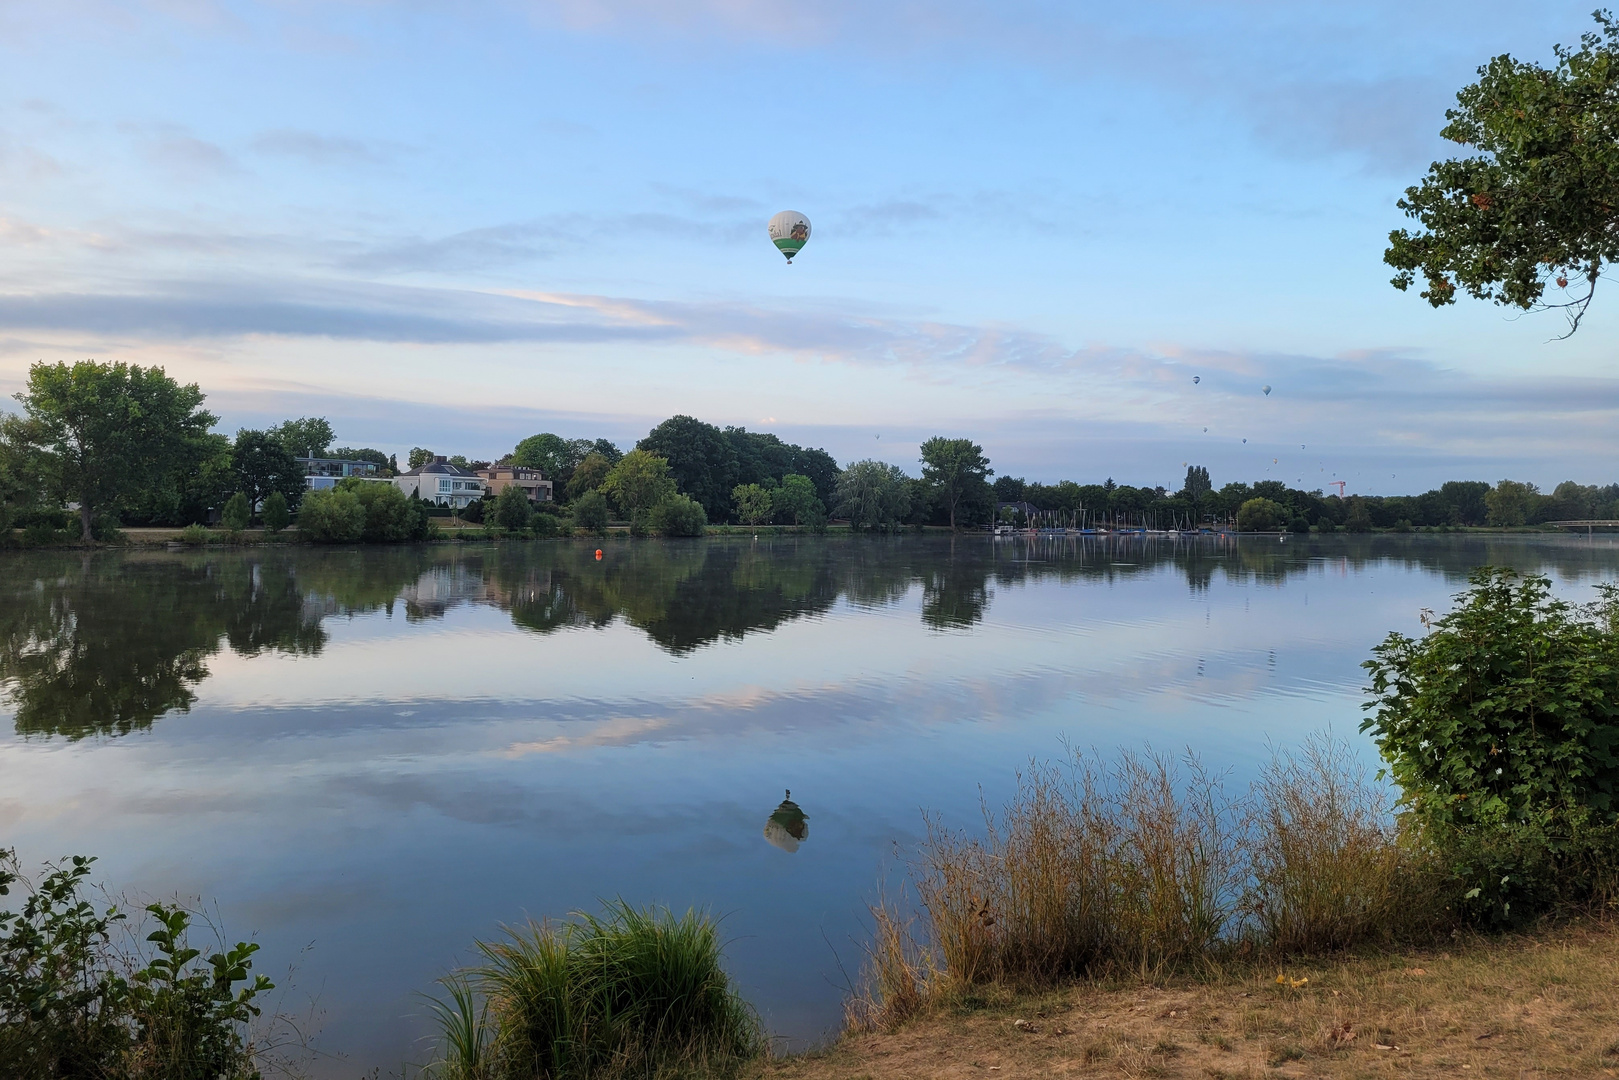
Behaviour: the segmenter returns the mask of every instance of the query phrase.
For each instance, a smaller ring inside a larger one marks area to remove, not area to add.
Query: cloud
[[[216,144],[188,134],[169,132],[148,139],[143,147],[143,153],[153,164],[184,180],[192,180],[239,174],[242,170],[232,157]]]
[[[324,136],[311,132],[293,129],[277,129],[261,133],[253,140],[252,147],[259,153],[275,156],[295,158],[309,164],[325,166],[375,164],[388,160],[391,154],[376,144],[355,138]]]

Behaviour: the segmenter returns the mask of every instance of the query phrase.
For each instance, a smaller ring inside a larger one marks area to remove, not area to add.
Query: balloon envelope
[[[1271,386],[1267,385],[1263,385],[1262,390],[1263,394],[1267,396],[1271,393]]]
[[[1194,376],[1193,380],[1194,384],[1200,383],[1200,376]]]
[[[768,222],[768,234],[774,244],[790,263],[807,242],[811,231],[810,223],[806,216],[796,211],[787,210],[776,214]]]

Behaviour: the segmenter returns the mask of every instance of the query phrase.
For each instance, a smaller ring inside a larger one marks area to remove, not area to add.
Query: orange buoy
[[[599,561],[603,558],[603,553],[601,549],[595,549],[595,559]]]

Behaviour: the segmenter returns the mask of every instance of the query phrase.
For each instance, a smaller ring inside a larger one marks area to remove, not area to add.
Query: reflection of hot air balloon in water
[[[771,218],[768,224],[768,235],[777,248],[786,258],[789,264],[807,242],[810,235],[811,227],[807,217],[796,211],[782,211]]]
[[[790,790],[786,790],[786,797],[770,815],[762,833],[769,843],[787,852],[795,852],[808,835],[807,817],[799,806],[790,799]]]

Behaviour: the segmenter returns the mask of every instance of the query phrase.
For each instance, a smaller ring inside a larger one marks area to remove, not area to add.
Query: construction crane
[[[1344,492],[1346,481],[1332,481],[1328,482],[1328,486],[1335,486],[1339,487],[1338,496],[1341,500],[1344,496]]]

